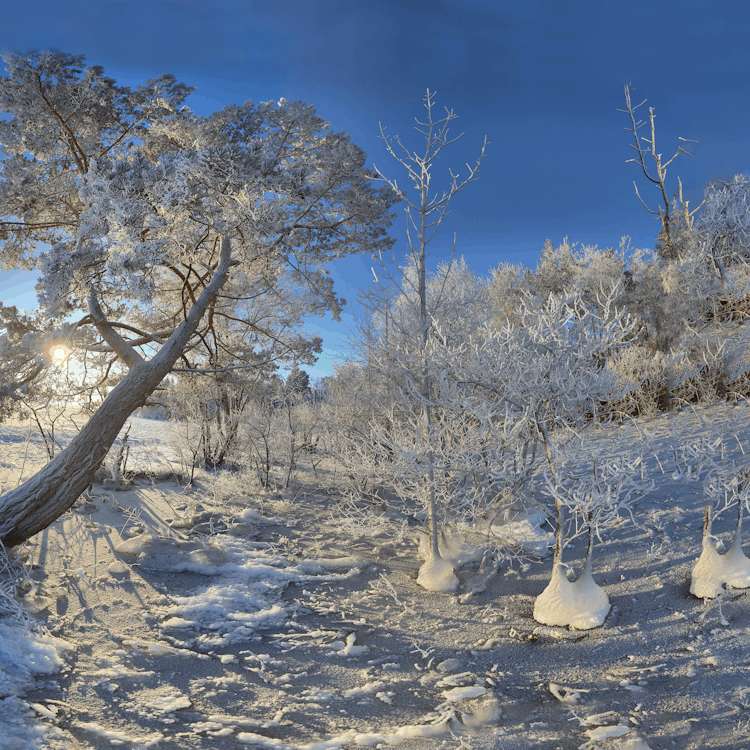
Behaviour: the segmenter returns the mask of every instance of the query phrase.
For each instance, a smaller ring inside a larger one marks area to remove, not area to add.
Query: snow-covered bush
[[[750,286],[750,265],[736,262],[726,267],[716,263],[707,240],[675,206],[671,216],[671,246],[676,256],[668,261],[653,251],[631,248],[627,236],[618,250],[572,245],[566,238],[558,247],[547,241],[534,271],[505,263],[494,270],[486,295],[497,326],[506,321],[519,324],[517,309],[527,295],[567,294],[580,293],[585,303],[595,309],[601,289],[620,284],[620,293],[616,302],[628,312],[635,322],[632,346],[607,358],[607,364],[629,388],[625,401],[611,403],[611,414],[649,414],[670,408],[676,403],[710,399],[738,390],[745,369],[737,364],[746,350],[745,344],[737,340],[732,322],[745,317]]]
[[[690,593],[697,597],[707,599],[719,598],[725,591],[725,586],[732,588],[750,588],[750,562],[742,550],[742,529],[745,510],[750,499],[750,470],[747,465],[739,465],[726,455],[728,441],[737,442],[737,435],[742,426],[745,413],[744,407],[718,429],[714,429],[706,436],[684,442],[674,453],[676,468],[671,478],[680,481],[701,481],[706,502],[701,555],[692,570]],[[726,551],[719,551],[719,540],[713,534],[713,524],[716,517],[732,509],[736,510],[736,521],[730,545],[722,545]],[[679,433],[684,428],[678,427]]]
[[[738,174],[731,180],[712,180],[705,189],[703,207],[693,225],[696,233],[707,245],[717,265],[722,262],[725,266],[750,263],[750,180],[746,175]]]
[[[643,462],[641,457],[631,455],[626,458],[613,459],[606,457],[598,466],[595,457],[590,469],[586,464],[577,472],[554,471],[551,465],[545,471],[545,489],[554,506],[557,530],[553,569],[550,583],[535,601],[534,618],[545,625],[571,626],[582,630],[600,626],[608,614],[610,607],[607,594],[593,579],[592,555],[595,537],[601,538],[603,530],[627,516],[632,517],[634,501],[655,486],[643,477]],[[566,544],[581,533],[586,533],[588,538],[587,551],[578,579],[572,583],[565,573],[569,568],[563,561],[563,550]],[[576,442],[573,447],[576,453],[597,456],[595,445]],[[621,442],[630,439],[630,435],[621,437]]]
[[[429,397],[425,399],[419,378],[418,355],[393,347],[386,350],[391,374],[399,370],[401,400],[392,405],[381,423],[372,423],[368,442],[358,450],[361,464],[404,499],[425,498],[424,487],[431,482],[436,511],[441,523],[495,516],[512,506],[525,504],[524,487],[545,463],[554,467],[558,446],[598,416],[601,405],[622,397],[625,388],[604,365],[607,357],[628,345],[633,323],[614,304],[620,289],[616,286],[598,297],[595,310],[590,308],[579,293],[563,299],[552,295],[546,300],[526,295],[516,312],[517,324],[486,325],[463,340],[443,336],[437,322],[425,349],[430,378]],[[429,573],[448,587],[452,574],[444,566]],[[426,425],[420,405],[431,407],[431,421]]]

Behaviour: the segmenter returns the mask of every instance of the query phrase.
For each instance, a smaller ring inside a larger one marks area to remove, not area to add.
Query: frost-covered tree
[[[600,626],[609,612],[610,606],[607,594],[593,579],[593,549],[595,539],[608,527],[622,520],[624,516],[633,517],[633,505],[636,499],[653,489],[654,485],[643,477],[643,461],[641,456],[614,459],[590,442],[576,441],[568,448],[592,458],[591,468],[584,465],[583,471],[558,471],[554,474],[550,465],[545,472],[546,492],[553,500],[558,516],[558,534],[550,583],[535,601],[534,618],[544,624],[588,629]],[[565,524],[563,514],[567,515],[568,541],[582,531],[588,535],[587,551],[578,578],[571,582],[566,573],[571,569],[563,563],[563,547],[559,534]],[[605,454],[597,466],[597,453]]]
[[[530,504],[540,506],[557,527],[551,583],[538,602],[534,617],[547,624],[586,626],[599,625],[609,609],[605,594],[594,583],[591,572],[592,549],[595,534],[628,510],[633,495],[647,487],[630,476],[638,467],[638,462],[613,461],[608,455],[598,456],[591,475],[572,473],[565,467],[573,444],[581,449],[580,435],[600,418],[602,406],[621,398],[626,388],[604,364],[632,343],[633,322],[615,303],[621,292],[621,283],[607,289],[602,286],[598,298],[590,304],[580,291],[564,299],[551,294],[545,299],[529,296],[517,307],[517,322],[486,326],[459,345],[437,344],[429,359],[435,368],[435,409],[444,435],[451,434],[450,458],[442,464],[451,467],[455,478],[448,499],[452,512],[501,518],[508,511],[529,509]],[[584,530],[589,532],[588,552],[580,579],[574,586],[564,578],[562,552],[568,540]],[[542,501],[534,491],[535,478],[545,470],[549,503]],[[583,451],[591,456],[591,446]]]
[[[618,110],[627,114],[631,123],[629,127],[624,128],[632,133],[634,142],[629,145],[636,151],[636,156],[626,161],[638,164],[649,182],[657,187],[661,201],[655,210],[650,208],[642,198],[634,181],[635,192],[645,209],[659,219],[661,226],[656,245],[661,258],[668,261],[677,259],[679,246],[674,230],[674,219],[678,212],[674,208],[666,187],[667,169],[681,153],[693,157],[686,149],[679,146],[672,157],[666,162],[662,162],[662,154],[657,152],[656,139],[655,113],[654,108],[649,107],[650,138],[639,135],[639,130],[645,125],[644,121],[637,120],[636,110],[645,104],[645,100],[636,105],[632,105],[630,85],[625,85],[624,89],[626,110]],[[682,200],[682,185],[678,177],[680,203],[688,222],[700,207],[689,211],[687,202]],[[655,173],[649,170],[646,161],[649,156],[654,160]],[[697,143],[691,140],[679,137],[679,141]]]
[[[0,110],[11,116],[0,124],[0,261],[4,268],[38,268],[38,296],[44,324],[23,337],[16,355],[33,359],[19,380],[4,383],[6,396],[44,373],[46,344],[58,335],[74,350],[96,349],[128,371],[70,445],[33,478],[0,498],[0,539],[9,546],[37,533],[70,507],[89,483],[128,416],[141,405],[175,366],[207,373],[258,365],[254,356],[237,354],[221,320],[252,328],[262,337],[264,325],[242,316],[241,303],[275,292],[280,285],[301,291],[308,313],[339,312],[341,304],[325,271],[325,263],[346,253],[387,250],[392,190],[373,188],[363,152],[302,102],[267,102],[228,106],[208,117],[198,117],[182,105],[190,89],[165,74],[134,90],[119,86],[96,65],[85,69],[83,57],[56,52],[6,55],[7,76],[0,79]]]
[[[386,277],[381,284],[379,279],[368,299],[362,299],[366,306],[382,319],[381,351],[378,356],[384,375],[401,381],[404,368],[418,380],[420,397],[416,421],[411,420],[417,443],[416,450],[422,454],[423,464],[426,468],[422,484],[426,501],[430,534],[430,558],[423,567],[418,581],[428,588],[443,587],[455,580],[451,566],[441,558],[438,546],[437,525],[431,385],[431,372],[427,354],[433,321],[428,305],[427,272],[428,245],[433,240],[447,213],[453,197],[475,179],[485,153],[486,138],[474,168],[468,166],[468,175],[463,179],[450,170],[447,188],[442,193],[434,191],[432,171],[445,148],[462,136],[449,137],[449,128],[458,115],[446,108],[445,117],[438,119],[434,110],[435,93],[428,90],[424,99],[426,114],[425,120],[416,119],[416,131],[425,137],[423,150],[413,151],[403,145],[399,137],[389,137],[381,125],[381,136],[389,153],[405,170],[413,188],[413,195],[401,189],[396,179],[389,179],[378,173],[381,178],[406,203],[407,234],[409,269],[400,279],[386,274],[385,267],[381,266]],[[389,322],[390,309],[395,298],[414,303],[414,310],[397,311],[393,328]],[[407,413],[410,407],[403,402],[402,407]]]
[[[300,369],[298,363],[295,362],[285,381],[284,388],[286,394],[293,395],[295,394],[303,396],[310,390],[310,379],[307,372]]]

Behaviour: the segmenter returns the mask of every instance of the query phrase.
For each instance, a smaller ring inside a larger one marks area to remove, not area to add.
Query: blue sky
[[[504,260],[535,266],[546,238],[617,247],[623,234],[631,236],[634,246],[653,247],[658,221],[644,211],[632,188],[636,179],[643,197],[655,207],[657,195],[632,163],[626,116],[616,110],[624,106],[623,85],[632,83],[634,102],[647,98],[657,115],[657,150],[670,157],[682,137],[700,141],[690,146],[695,158],[680,157],[669,170],[668,187],[674,191],[678,174],[693,207],[699,204],[707,181],[750,172],[750,44],[750,5],[744,0],[659,0],[547,2],[540,0],[389,1],[385,0],[275,0],[98,0],[94,2],[45,0],[4,5],[0,48],[11,50],[54,48],[82,55],[124,84],[134,85],[165,71],[198,88],[187,103],[202,115],[234,102],[284,98],[312,103],[337,131],[346,130],[385,175],[404,178],[379,139],[379,122],[417,148],[421,145],[412,128],[427,88],[437,92],[437,105],[451,107],[459,117],[453,132],[466,134],[443,158],[435,179],[475,161],[485,134],[490,142],[478,181],[456,197],[449,219],[431,246],[433,264],[446,257],[455,231],[458,251],[476,272],[484,274]],[[350,300],[372,279],[369,257],[350,257],[331,269],[340,294]],[[316,320],[326,351],[313,375],[325,375],[346,343],[348,316],[342,325]],[[0,273],[0,298],[7,304],[34,305],[30,275]],[[404,250],[402,217],[392,227],[398,257]]]

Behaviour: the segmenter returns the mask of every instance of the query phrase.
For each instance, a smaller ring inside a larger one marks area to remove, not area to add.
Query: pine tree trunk
[[[231,261],[229,240],[223,239],[220,263],[211,281],[190,310],[186,318],[154,357],[148,361],[140,360],[131,365],[128,373],[112,391],[89,421],[67,447],[37,473],[20,486],[0,497],[0,540],[7,547],[19,544],[46,528],[70,508],[91,483],[105,456],[132,412],[144,403],[170,371],[197,327],[203,315],[227,279]],[[131,355],[139,357],[131,348]]]

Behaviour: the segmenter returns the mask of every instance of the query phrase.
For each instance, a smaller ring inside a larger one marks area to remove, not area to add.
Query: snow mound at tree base
[[[460,583],[455,574],[456,570],[471,562],[476,562],[482,560],[483,552],[479,547],[464,540],[457,534],[453,534],[448,531],[442,531],[438,540],[439,553],[434,555],[431,547],[429,535],[423,532],[419,533],[419,545],[418,550],[419,556],[426,562],[420,569],[417,583],[428,591],[447,593],[455,591]]]
[[[533,613],[534,619],[544,625],[557,626],[569,626],[579,629],[589,629],[601,626],[610,610],[611,606],[606,592],[594,582],[588,563],[579,578],[574,583],[568,580],[561,564],[556,564],[553,568],[550,582],[543,592],[536,599]]]
[[[459,584],[459,580],[455,575],[453,567],[450,563],[439,556],[435,556],[428,560],[420,569],[417,583],[428,591],[447,593],[455,591]]]
[[[723,591],[723,585],[733,588],[750,588],[750,560],[744,555],[739,537],[735,537],[729,551],[724,554],[719,553],[713,540],[709,539],[704,540],[702,553],[692,572],[690,593],[699,598],[709,599],[714,598]]]

